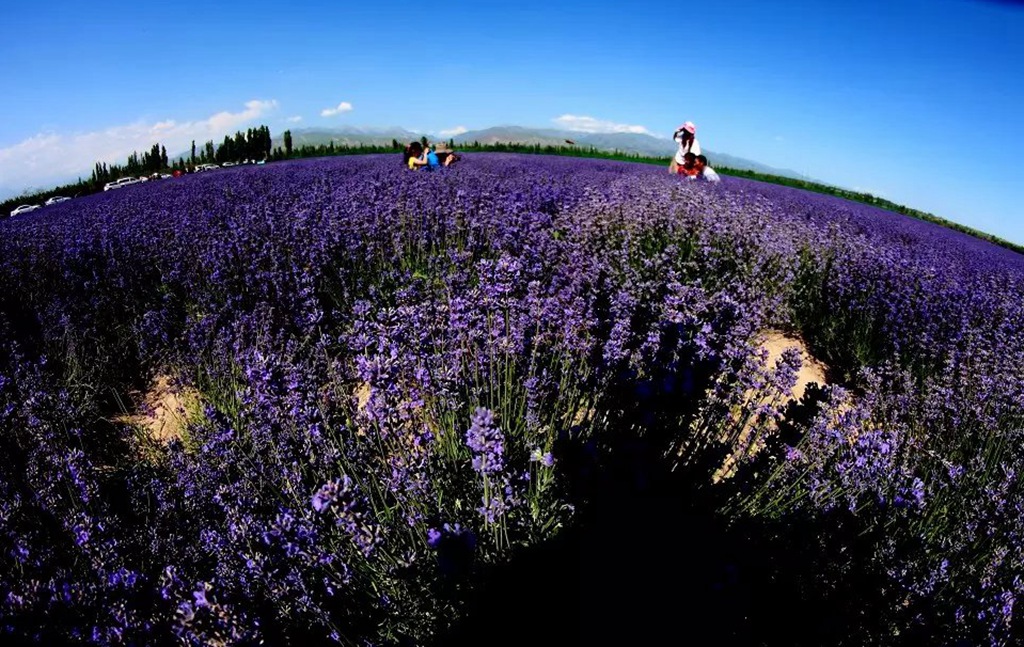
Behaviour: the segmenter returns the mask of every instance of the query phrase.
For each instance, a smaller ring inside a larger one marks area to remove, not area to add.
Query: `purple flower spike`
[[[324,512],[340,497],[350,491],[352,485],[351,480],[348,476],[344,476],[340,479],[335,479],[326,483],[313,495],[312,502],[312,507],[318,512]]]
[[[478,408],[473,415],[470,428],[466,433],[466,443],[473,453],[473,469],[482,474],[491,474],[501,472],[504,466],[503,456],[504,452],[504,436],[499,428],[494,425],[494,417],[493,412],[485,408]]]

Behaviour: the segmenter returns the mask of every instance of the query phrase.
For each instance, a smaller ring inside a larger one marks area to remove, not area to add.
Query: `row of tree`
[[[170,160],[165,146],[155,143],[148,151],[131,153],[123,164],[96,162],[88,179],[80,179],[74,183],[59,186],[49,190],[29,193],[0,202],[0,217],[5,216],[18,205],[29,203],[39,203],[58,195],[73,197],[101,191],[108,182],[124,177],[179,171],[183,173],[192,171],[197,165],[209,163],[241,162],[246,160],[263,161],[272,158],[272,139],[269,127],[262,125],[243,132],[239,131],[233,136],[225,136],[224,141],[217,147],[211,139],[198,149],[193,139],[189,155]]]
[[[165,147],[157,143],[148,151],[141,154],[134,152],[130,154],[124,166],[110,165],[100,162],[96,163],[89,181],[90,185],[100,185],[126,175],[135,175],[156,173],[169,167],[169,161]]]
[[[299,158],[359,154],[389,153],[401,151],[407,146],[393,138],[391,144],[356,144],[336,143],[330,140],[327,144],[305,145],[295,147],[290,129],[283,133],[282,141],[283,145],[273,149],[270,155],[270,159],[276,161]],[[455,145],[453,139],[449,139],[446,146],[450,149],[454,149]],[[425,146],[430,142],[424,135],[419,141]]]
[[[208,160],[221,164],[225,162],[239,162],[245,160],[259,161],[269,159],[273,143],[269,127],[262,125],[256,128],[251,128],[245,133],[237,132],[234,137],[225,136],[223,143],[214,150],[212,141],[206,143],[206,148],[203,152]],[[191,155],[191,160],[194,165],[197,161],[195,144],[193,140]]]
[[[128,157],[126,164],[120,165],[97,162],[87,184],[95,190],[100,190],[106,183],[123,177],[174,171],[189,172],[200,164],[266,160],[271,156],[271,135],[269,127],[262,125],[255,128],[250,128],[245,132],[239,131],[233,136],[226,136],[221,146],[216,146],[212,140],[206,142],[202,148],[197,149],[196,141],[192,140],[190,156],[169,160],[165,147],[155,143],[149,151],[141,154],[134,152]]]
[[[461,143],[457,146],[460,151],[481,152],[505,152],[598,158],[668,165],[670,157],[656,157],[615,150],[600,150],[592,146],[583,147],[567,141],[565,145],[529,144],[518,142],[499,142],[483,143],[474,141]],[[294,146],[290,131],[285,131],[283,135],[283,147],[276,147],[271,154],[271,159],[275,160],[340,155],[399,152],[408,145],[393,138],[390,145],[378,144],[350,144],[329,142],[325,144]],[[450,150],[455,150],[456,145],[453,139],[449,139],[446,146]],[[424,135],[419,141],[424,147],[431,141]]]

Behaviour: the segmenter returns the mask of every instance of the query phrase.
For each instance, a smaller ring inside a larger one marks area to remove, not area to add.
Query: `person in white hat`
[[[678,144],[678,149],[669,167],[669,172],[673,174],[678,174],[680,168],[684,165],[686,153],[692,153],[695,155],[701,155],[701,150],[700,145],[695,136],[696,126],[692,122],[687,121],[676,129],[673,138]]]

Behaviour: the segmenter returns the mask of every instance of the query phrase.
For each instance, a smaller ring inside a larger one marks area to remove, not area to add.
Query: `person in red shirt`
[[[695,177],[700,174],[700,169],[698,168],[696,162],[698,156],[691,152],[687,152],[684,156],[684,164],[677,166],[676,171],[678,175],[689,177]]]

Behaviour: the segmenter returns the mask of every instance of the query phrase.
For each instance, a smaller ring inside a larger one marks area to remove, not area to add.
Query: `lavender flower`
[[[550,452],[543,452],[538,448],[534,448],[531,453],[530,458],[531,462],[537,462],[546,467],[552,467],[554,464],[554,458]]]
[[[500,429],[494,424],[494,416],[492,411],[482,407],[476,409],[471,420],[471,425],[466,434],[466,444],[473,453],[472,465],[474,470],[482,474],[491,474],[500,473],[504,467],[504,436]]]
[[[18,643],[209,644],[343,640],[378,645],[401,635],[427,643],[453,616],[433,577],[461,592],[476,556],[491,565],[572,525],[574,499],[559,487],[563,470],[579,470],[572,448],[582,445],[596,467],[619,435],[681,464],[732,513],[786,520],[834,514],[865,530],[856,552],[899,598],[890,630],[915,636],[929,622],[938,641],[1011,643],[1018,629],[1024,538],[1020,426],[1024,400],[1024,261],[1019,254],[923,221],[822,195],[729,177],[715,190],[678,183],[655,167],[592,160],[474,154],[455,175],[397,173],[390,155],[298,160],[87,196],[26,218],[0,221],[0,443],[11,469],[0,476],[0,632]],[[766,368],[753,341],[766,330],[794,330],[829,368],[829,386],[800,404],[787,399],[802,368],[794,352]],[[176,426],[130,392],[160,367],[197,394]],[[750,450],[732,482],[698,474],[724,448]],[[849,574],[824,570],[817,575],[825,588]],[[486,403],[464,427],[466,402]],[[843,544],[840,535],[790,540]],[[108,407],[114,393],[135,416]],[[463,525],[429,526],[428,519],[460,519]],[[423,566],[424,554],[438,558],[439,573]],[[552,456],[556,433],[569,451]]]
[[[352,490],[352,480],[347,476],[343,476],[342,478],[329,481],[322,486],[312,497],[312,507],[318,512],[324,512],[332,506],[335,502],[349,494]]]

